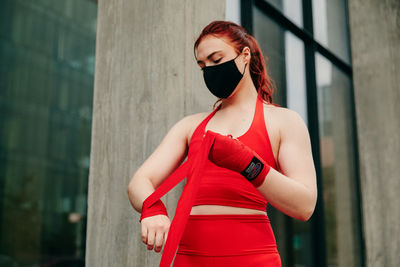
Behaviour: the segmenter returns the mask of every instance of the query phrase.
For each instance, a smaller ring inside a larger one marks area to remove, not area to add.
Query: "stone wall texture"
[[[148,156],[153,152],[172,125],[185,116],[197,112],[212,111],[212,106],[216,99],[209,95],[193,53],[193,44],[201,29],[213,20],[225,18],[225,0],[184,1],[180,0],[98,0],[98,21],[96,51],[96,62],[91,152],[91,161],[89,181],[87,239],[86,248],[86,266],[152,266],[158,266],[162,254],[147,250],[141,239],[140,214],[131,207],[127,193],[127,186],[133,174]],[[183,181],[162,199],[172,220],[183,185]]]
[[[400,0],[350,0],[348,1],[355,97],[359,152],[363,220],[366,254],[366,265],[370,267],[377,266],[400,266],[400,199],[398,195],[400,191],[400,174],[398,169],[400,161],[400,22]]]

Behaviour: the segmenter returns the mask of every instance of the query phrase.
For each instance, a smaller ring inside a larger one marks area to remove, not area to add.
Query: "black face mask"
[[[244,70],[243,74],[239,71],[236,65],[234,60],[241,54],[239,53],[235,58],[231,60],[217,65],[211,66],[202,67],[203,75],[206,85],[212,94],[219,98],[227,98],[230,96],[237,86],[244,74],[245,70]],[[246,62],[245,69],[246,69],[247,64]]]

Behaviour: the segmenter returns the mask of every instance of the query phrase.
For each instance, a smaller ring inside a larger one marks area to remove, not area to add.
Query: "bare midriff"
[[[266,211],[264,211],[253,209],[237,207],[228,206],[214,205],[196,205],[198,206],[193,206],[191,211],[190,213],[191,215],[210,214],[260,214],[267,215]]]

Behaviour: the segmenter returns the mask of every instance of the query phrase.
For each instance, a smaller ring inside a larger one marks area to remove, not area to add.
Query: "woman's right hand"
[[[155,252],[160,252],[167,239],[170,226],[171,223],[169,217],[161,214],[162,215],[157,215],[151,216],[144,218],[141,222],[142,232],[141,234],[142,242],[147,245],[147,250],[153,250],[153,247]]]

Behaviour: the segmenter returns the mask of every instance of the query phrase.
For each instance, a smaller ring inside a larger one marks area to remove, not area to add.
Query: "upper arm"
[[[280,168],[283,174],[305,185],[315,196],[317,192],[316,183],[316,175],[308,129],[301,116],[295,111],[288,109],[283,109],[280,130],[281,140],[278,159]]]
[[[188,134],[191,128],[191,115],[185,117],[172,126],[161,142],[151,155],[148,157],[135,173],[133,177],[147,177],[156,189],[179,165],[180,165],[187,155]]]

